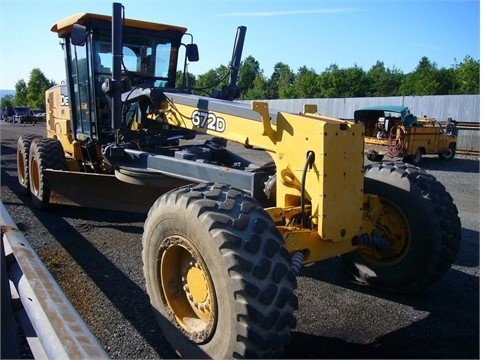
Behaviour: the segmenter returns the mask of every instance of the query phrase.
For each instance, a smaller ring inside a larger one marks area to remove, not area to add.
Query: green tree
[[[40,69],[34,68],[31,72],[29,81],[27,85],[27,103],[29,107],[45,110],[45,91],[56,83],[48,80]]]
[[[320,83],[320,97],[327,98],[336,98],[341,97],[343,86],[342,71],[337,64],[330,64],[320,75],[319,81]]]
[[[255,80],[258,76],[258,84],[262,77],[262,71],[260,68],[259,62],[255,60],[255,58],[249,55],[241,64],[239,71],[238,82],[238,86],[241,92],[244,96],[249,90],[254,88]],[[260,88],[264,88],[264,85],[259,84]]]
[[[181,88],[185,86],[189,88],[192,88],[196,86],[196,77],[192,74],[188,72],[185,80],[183,71],[178,70],[176,74],[176,88]]]
[[[440,91],[441,85],[439,81],[439,73],[436,64],[430,61],[427,57],[422,57],[414,72],[407,74],[403,81],[400,88],[401,95],[413,95],[417,96],[430,95],[441,95],[444,93]]]
[[[364,97],[368,96],[368,80],[365,71],[357,65],[345,69],[341,69],[339,75],[342,80],[337,83],[343,87],[339,90],[339,94],[342,97]]]
[[[242,94],[241,99],[250,100],[262,99],[266,99],[267,97],[266,84],[267,83],[263,75],[262,74],[258,74],[255,78],[253,84],[253,86],[246,91],[246,92]]]
[[[3,108],[8,107],[13,106],[14,102],[14,95],[12,94],[6,94],[8,95],[4,95],[0,100],[0,109],[5,109]]]
[[[467,55],[462,62],[458,63],[456,62],[454,66],[454,75],[456,86],[456,94],[480,94],[480,60],[475,60],[470,56]]]
[[[250,55],[241,65],[238,84],[242,92],[241,99],[287,99],[313,97],[321,97],[326,98],[417,95],[476,94],[480,93],[480,61],[466,56],[463,61],[454,65],[451,69],[439,68],[426,57],[422,58],[413,72],[406,74],[395,67],[388,69],[382,61],[378,61],[366,72],[356,65],[348,68],[341,68],[333,63],[317,76],[314,70],[302,66],[295,75],[288,65],[281,62],[276,63],[270,77],[265,77],[259,63]],[[211,94],[214,89],[218,89],[227,84],[227,68],[222,66],[199,76],[196,80],[197,93]]]
[[[27,85],[23,79],[19,79],[15,85],[15,92],[16,92],[14,100],[14,105],[20,106],[24,105],[28,105],[28,96],[27,98],[28,90]]]
[[[203,74],[199,75],[196,81],[196,87],[193,93],[200,95],[211,95],[216,90],[218,90],[227,85],[229,80],[229,70],[225,65],[220,65],[218,68],[209,70],[209,71]]]
[[[312,69],[308,69],[305,65],[298,70],[294,82],[294,87],[296,98],[311,98],[320,97],[320,86],[318,76],[316,72]]]
[[[446,95],[457,94],[457,83],[454,68],[445,69],[447,68],[442,68],[437,71],[436,75],[438,82],[438,86],[437,95]]]
[[[385,67],[384,63],[378,60],[370,69],[366,74],[367,84],[367,96],[374,97],[395,96],[397,95],[404,76],[404,74],[399,70],[395,69],[395,68],[391,70]]]
[[[297,98],[296,95],[296,90],[293,83],[284,87],[280,88],[279,93],[279,99],[293,99]]]
[[[295,74],[288,65],[281,62],[275,64],[273,72],[271,76],[268,80],[266,86],[266,92],[267,99],[291,98],[294,93],[293,89]]]

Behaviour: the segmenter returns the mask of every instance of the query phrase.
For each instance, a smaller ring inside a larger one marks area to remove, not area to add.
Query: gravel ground
[[[293,340],[282,358],[479,358],[479,273],[480,177],[478,157],[457,155],[452,162],[444,162],[435,157],[425,157],[423,166],[446,186],[458,207],[462,223],[462,244],[458,258],[446,276],[424,293],[410,297],[383,293],[351,283],[344,274],[338,259],[331,259],[302,269],[298,279],[298,295],[301,309],[297,312],[298,326],[293,332]],[[145,215],[63,206],[59,206],[47,212],[41,212],[32,208],[29,198],[20,195],[16,172],[16,142],[19,135],[30,133],[45,134],[44,125],[24,126],[0,122],[1,144],[1,200],[18,226],[46,264],[75,307],[112,358],[119,359],[154,359],[175,357],[169,346],[165,343],[151,311],[142,273],[141,240]]]

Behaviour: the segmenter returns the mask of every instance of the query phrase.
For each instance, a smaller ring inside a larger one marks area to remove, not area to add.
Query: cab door
[[[68,42],[69,50],[67,53],[68,86],[70,95],[71,111],[73,122],[73,134],[75,139],[82,140],[89,138],[97,138],[95,122],[95,105],[94,96],[92,88],[92,65],[90,57],[90,42],[88,41],[82,45],[74,45]]]

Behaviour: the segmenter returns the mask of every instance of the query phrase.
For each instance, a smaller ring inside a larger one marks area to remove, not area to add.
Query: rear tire
[[[460,247],[461,225],[457,210],[452,198],[441,183],[424,171],[408,164],[398,163],[385,163],[365,166],[365,193],[378,196],[383,207],[376,223],[376,229],[390,245],[389,253],[369,247],[341,256],[353,277],[361,283],[397,293],[411,293],[423,290],[443,276],[450,268],[455,259]]]
[[[36,138],[31,143],[29,154],[30,191],[33,205],[39,209],[46,209],[49,205],[49,201],[51,192],[51,188],[46,178],[44,171],[45,169],[62,170],[66,170],[66,162],[65,157],[61,143],[57,140],[50,138]]]
[[[18,181],[20,186],[20,190],[23,195],[30,195],[30,187],[29,164],[29,153],[31,144],[34,139],[40,137],[37,135],[23,135],[19,137],[17,144],[17,169]]]
[[[285,344],[290,341],[290,330],[295,327],[296,320],[293,314],[299,305],[294,291],[296,284],[296,277],[290,270],[290,258],[284,247],[284,241],[271,219],[256,200],[241,191],[229,186],[210,184],[188,185],[162,195],[155,203],[149,212],[144,228],[142,252],[147,291],[164,336],[179,356],[189,358],[210,358],[219,359],[230,358],[279,357]]]
[[[444,152],[438,154],[439,158],[439,159],[449,161],[447,160],[451,160],[455,157],[456,149],[456,145],[454,144],[450,144],[449,148]]]

